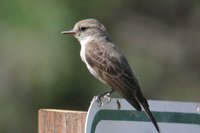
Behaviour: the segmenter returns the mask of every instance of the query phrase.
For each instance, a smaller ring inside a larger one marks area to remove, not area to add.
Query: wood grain
[[[39,110],[38,119],[38,133],[84,133],[84,129],[87,112],[78,111],[60,110],[45,109],[41,109]]]

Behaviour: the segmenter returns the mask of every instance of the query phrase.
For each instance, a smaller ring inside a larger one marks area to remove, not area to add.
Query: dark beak
[[[73,35],[77,33],[76,32],[72,30],[68,30],[70,31],[62,31],[61,34],[69,34]]]

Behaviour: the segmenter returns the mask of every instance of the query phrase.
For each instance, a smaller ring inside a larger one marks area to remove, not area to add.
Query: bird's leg
[[[113,88],[111,91],[108,91],[101,94],[95,97],[95,98],[100,104],[101,107],[103,104],[102,100],[100,99],[103,97],[108,99],[109,100],[108,104],[109,103],[111,102],[111,98],[109,96],[114,92]]]
[[[95,95],[92,101],[92,102],[95,101],[96,101],[100,104],[99,107],[103,106],[103,102],[99,96],[98,94],[96,97]]]
[[[112,90],[106,93],[103,97],[109,100],[107,103],[107,104],[111,102],[111,98],[110,95],[114,92],[113,88]]]

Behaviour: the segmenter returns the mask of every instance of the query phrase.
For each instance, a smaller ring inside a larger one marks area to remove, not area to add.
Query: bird
[[[111,87],[111,91],[106,92],[102,94],[98,95],[98,98],[101,102],[101,98],[107,95],[107,96],[114,92],[118,93],[124,98],[138,111],[142,111],[142,107],[149,118],[152,122],[158,132],[160,133],[160,130],[156,120],[151,112],[149,108],[148,102],[142,93],[139,83],[134,74],[126,58],[119,48],[114,44],[104,25],[97,20],[92,18],[88,19],[80,20],[75,24],[73,29],[61,32],[63,34],[68,34],[72,35],[79,41],[81,46],[80,55],[82,60],[86,65],[90,73],[99,80],[103,83]]]

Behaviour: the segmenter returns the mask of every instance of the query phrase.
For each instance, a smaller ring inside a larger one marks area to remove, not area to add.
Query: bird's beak
[[[62,31],[61,34],[69,34],[73,35],[77,33],[76,32],[72,30],[68,30],[70,31]]]

